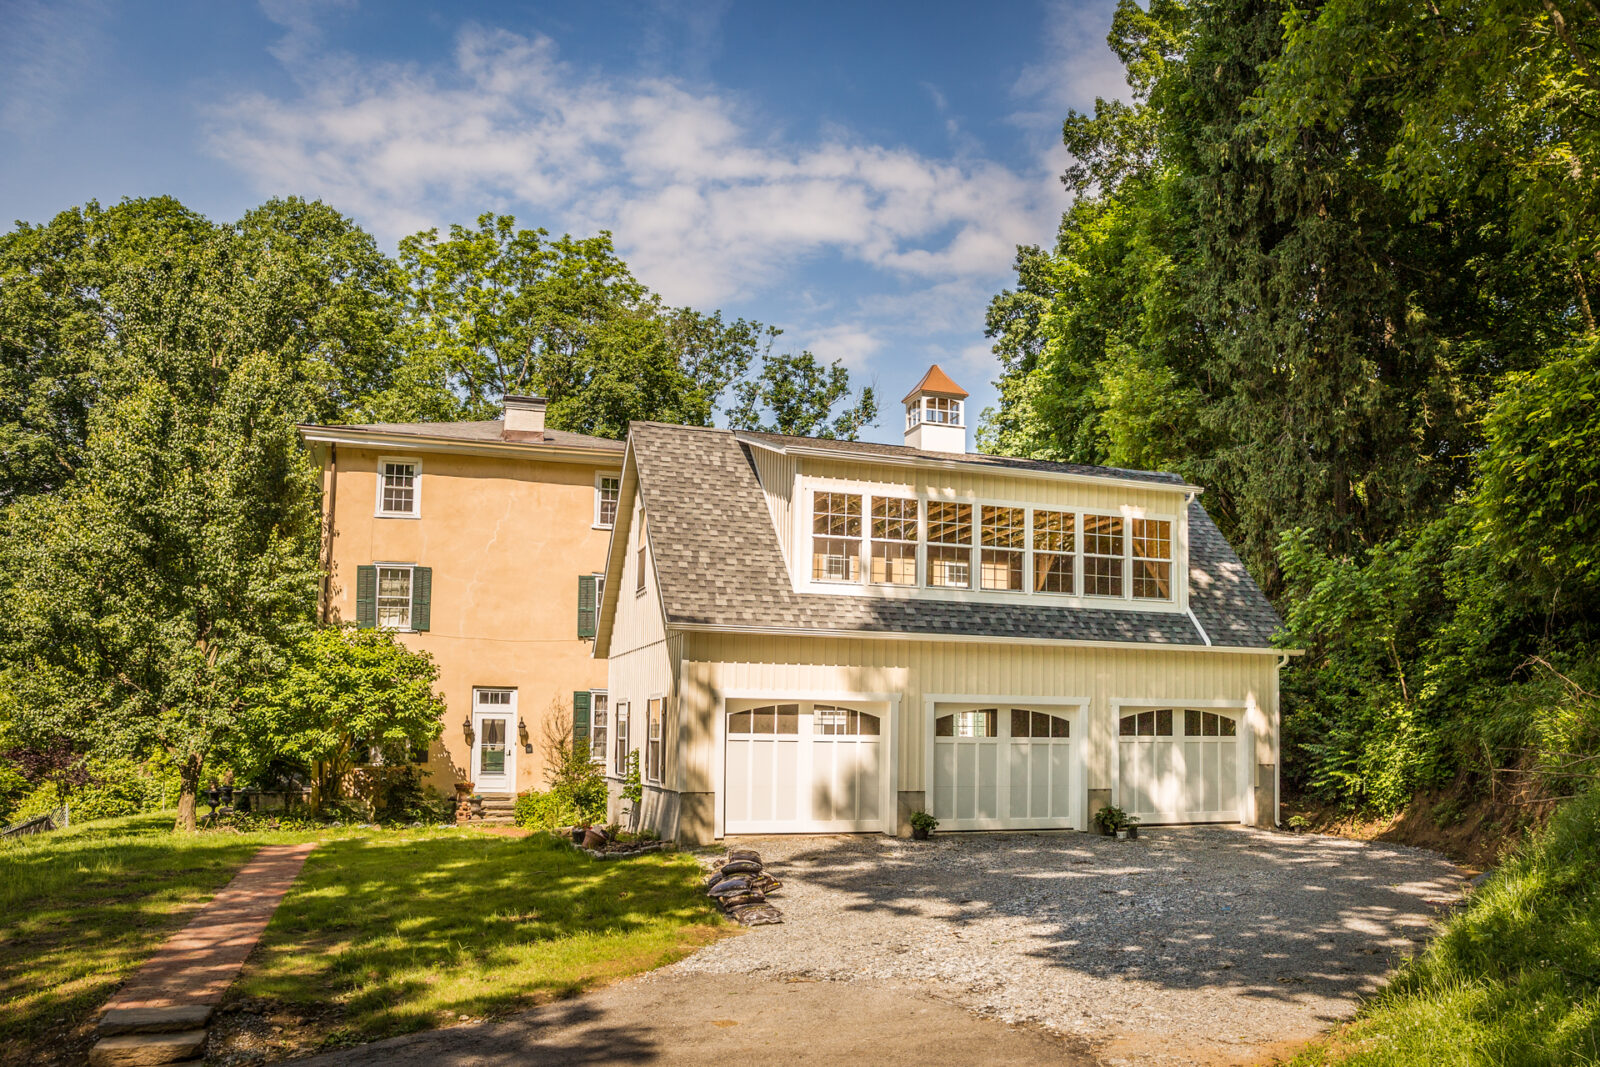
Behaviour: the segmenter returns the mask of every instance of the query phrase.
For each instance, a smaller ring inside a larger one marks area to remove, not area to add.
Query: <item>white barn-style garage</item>
[[[597,629],[595,655],[608,657],[612,744],[652,748],[636,819],[666,836],[701,842],[733,833],[908,832],[911,812],[928,810],[944,830],[1087,829],[1097,808],[1115,803],[1147,824],[1207,821],[1274,823],[1277,817],[1278,672],[1288,653],[1272,645],[1280,621],[1197,500],[1201,489],[1176,476],[964,453],[964,393],[935,367],[907,398],[907,446],[893,446],[653,424],[631,426]],[[603,754],[610,769],[629,765],[621,752]]]

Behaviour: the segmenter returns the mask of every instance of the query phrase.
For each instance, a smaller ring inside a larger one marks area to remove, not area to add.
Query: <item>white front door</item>
[[[1083,828],[1081,739],[1074,737],[1073,721],[1077,709],[1055,706],[1000,706],[984,707],[940,705],[935,709],[933,756],[932,813],[944,829]]]
[[[1242,737],[1237,710],[1216,711],[1175,708],[1131,711],[1120,715],[1118,725],[1119,806],[1147,823],[1239,821],[1243,790],[1239,754]]]
[[[479,793],[506,794],[514,792],[516,746],[512,743],[516,733],[517,716],[516,705],[517,692],[513,689],[475,689],[473,713],[474,738],[471,762],[471,772],[475,790]]]

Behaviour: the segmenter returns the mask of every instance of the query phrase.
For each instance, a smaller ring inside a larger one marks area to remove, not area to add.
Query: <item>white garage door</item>
[[[999,707],[955,707],[940,704],[935,710],[932,812],[943,829],[1081,828],[1081,739],[1073,737],[1073,711],[1061,708]]]
[[[842,832],[883,830],[886,749],[881,713],[848,706],[798,701],[733,711],[728,714],[725,757],[724,826],[725,833]]]
[[[1220,821],[1237,821],[1240,817],[1240,734],[1237,711],[1207,711],[1192,709],[1151,709],[1120,715],[1118,735],[1120,807],[1145,822],[1168,823]]]

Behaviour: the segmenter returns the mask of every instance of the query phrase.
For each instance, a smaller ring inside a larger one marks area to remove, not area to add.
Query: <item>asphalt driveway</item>
[[[715,943],[681,962],[602,991],[495,1023],[481,1023],[347,1050],[318,1063],[509,1064],[605,1063],[705,1064],[752,1056],[804,1063],[871,1062],[877,1067],[930,1062],[1212,1064],[1259,1063],[1287,1053],[1351,1013],[1394,964],[1426,941],[1432,924],[1464,891],[1465,873],[1438,855],[1405,847],[1223,827],[1148,829],[1136,843],[1074,833],[947,834],[922,843],[873,836],[745,838],[786,886],[777,898],[787,921]]]

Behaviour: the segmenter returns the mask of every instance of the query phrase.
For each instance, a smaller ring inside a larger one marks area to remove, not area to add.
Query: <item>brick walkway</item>
[[[106,1006],[106,1013],[187,1007],[211,1009],[216,1005],[235,978],[316,843],[264,846],[185,928],[169,938],[149,961],[130,979]]]

